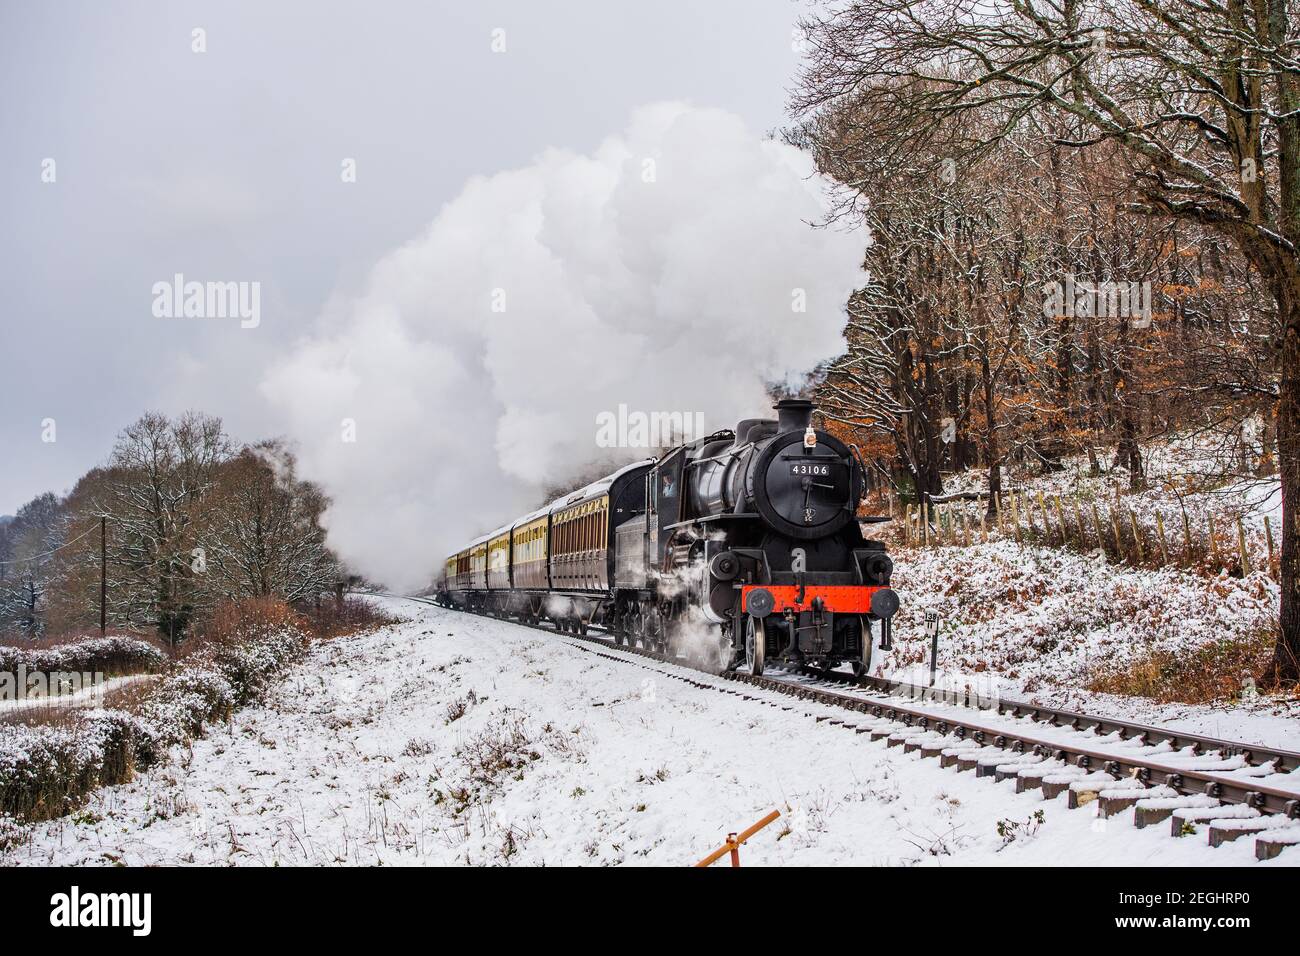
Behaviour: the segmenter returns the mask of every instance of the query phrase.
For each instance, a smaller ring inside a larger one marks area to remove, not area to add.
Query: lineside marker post
[[[939,618],[936,612],[926,612],[926,627],[931,640],[931,653],[929,686],[934,687],[937,665],[937,656],[939,629]]]
[[[695,864],[695,868],[706,868],[726,854],[730,854],[732,867],[740,867],[738,848],[759,831],[772,823],[781,816],[780,810],[774,810],[759,821],[740,833],[729,833],[725,844]]]

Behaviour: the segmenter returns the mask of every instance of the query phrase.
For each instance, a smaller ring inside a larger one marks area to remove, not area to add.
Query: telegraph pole
[[[101,636],[105,636],[106,628],[106,516],[101,514],[101,539],[100,546],[101,570],[100,593],[100,626]]]

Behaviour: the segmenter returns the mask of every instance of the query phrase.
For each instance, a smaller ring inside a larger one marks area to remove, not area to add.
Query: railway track
[[[969,691],[944,691],[893,680],[802,668],[761,676],[739,673],[718,674],[691,661],[641,647],[618,644],[605,631],[593,628],[586,634],[560,632],[549,626],[496,618],[554,635],[613,660],[644,658],[707,675],[707,681],[661,670],[667,677],[791,710],[798,701],[827,708],[816,720],[938,760],[944,766],[1000,781],[1015,780],[1016,792],[1040,791],[1046,800],[1065,794],[1072,809],[1096,802],[1100,817],[1112,817],[1132,809],[1137,828],[1167,823],[1173,836],[1180,837],[1206,829],[1210,846],[1254,836],[1257,859],[1270,859],[1300,842],[1300,753],[1006,699],[986,703]],[[436,606],[432,600],[389,595]]]

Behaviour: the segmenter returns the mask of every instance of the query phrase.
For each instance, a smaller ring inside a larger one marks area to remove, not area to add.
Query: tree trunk
[[[985,418],[984,453],[988,469],[988,481],[989,497],[986,510],[987,517],[991,520],[997,517],[998,502],[1001,498],[1002,486],[1001,465],[996,423],[996,412],[995,389],[989,357],[989,347],[986,339],[981,357],[981,374],[985,408]]]
[[[1283,513],[1280,570],[1281,603],[1279,637],[1271,670],[1273,679],[1279,682],[1300,681],[1300,514],[1297,510],[1300,506],[1300,298],[1294,304],[1284,308],[1283,334],[1277,432]]]

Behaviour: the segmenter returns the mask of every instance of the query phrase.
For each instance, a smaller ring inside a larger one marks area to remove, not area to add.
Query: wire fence
[[[1257,526],[1248,515],[1192,515],[1183,507],[1173,516],[1153,506],[1134,508],[1119,501],[1109,504],[1076,496],[1009,491],[993,497],[977,493],[958,500],[907,505],[890,505],[895,517],[902,517],[902,535],[906,545],[928,547],[967,546],[999,539],[1103,552],[1108,560],[1152,567],[1181,566],[1245,576],[1260,570],[1276,580],[1279,572],[1279,557],[1273,526],[1267,514]]]

